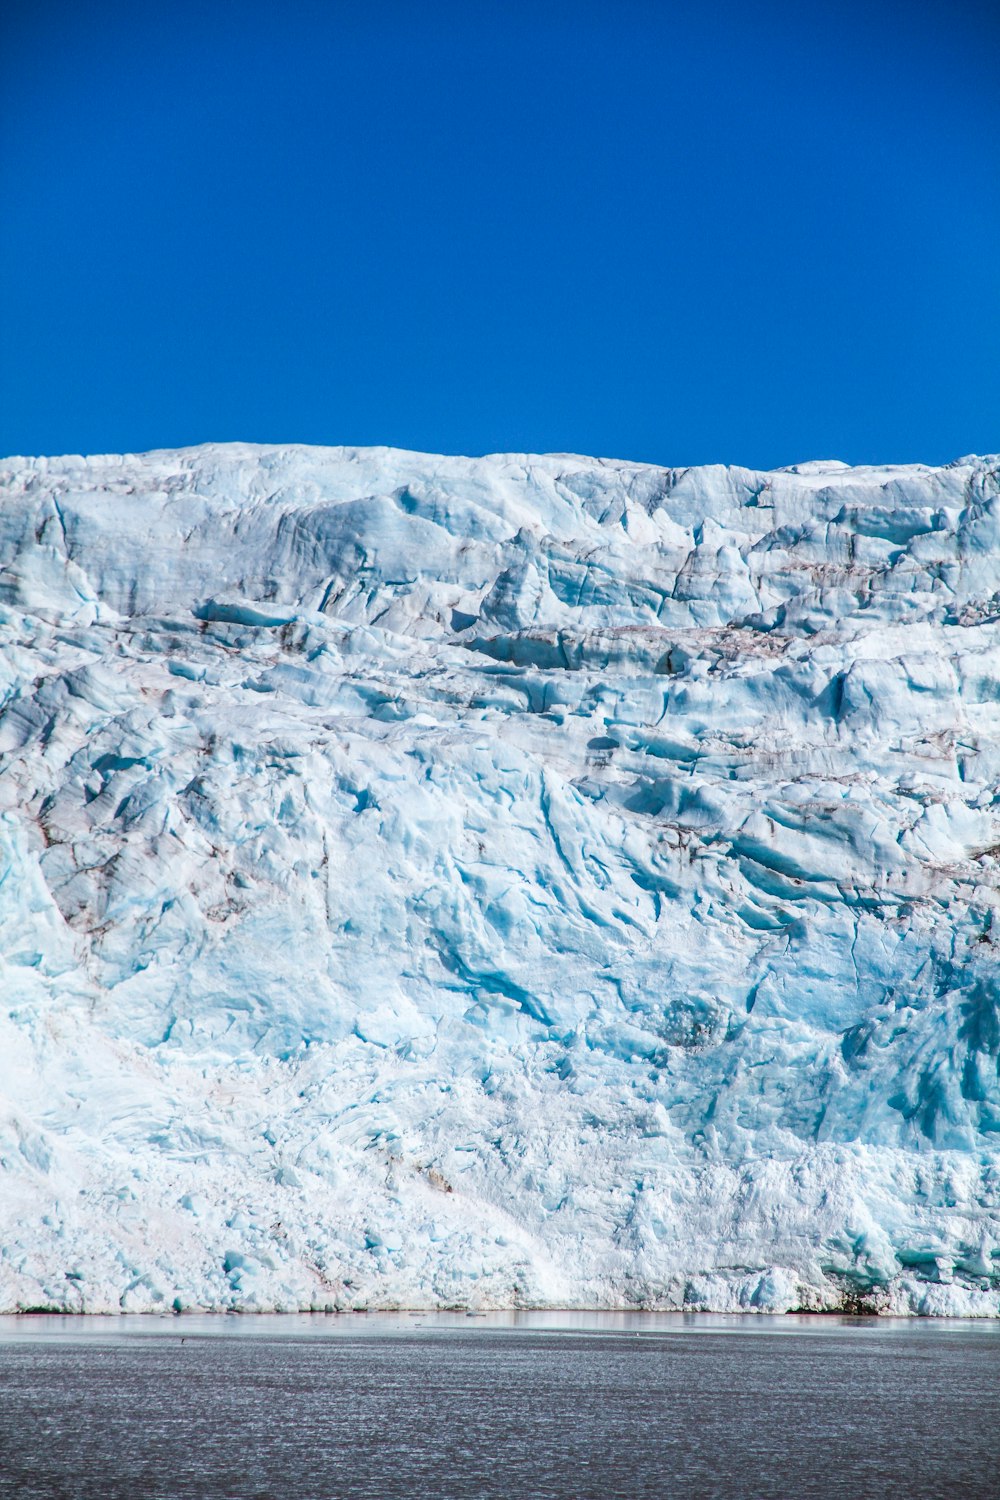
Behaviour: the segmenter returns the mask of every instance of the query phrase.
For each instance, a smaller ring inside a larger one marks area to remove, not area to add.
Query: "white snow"
[[[12,460],[0,467],[0,1306],[80,1309],[634,1306],[766,1311],[864,1305],[905,1313],[1000,1313],[1000,923],[1000,458],[861,470],[831,461],[767,473],[717,467],[677,471],[562,455],[457,459],[397,451],[220,446],[139,456]]]

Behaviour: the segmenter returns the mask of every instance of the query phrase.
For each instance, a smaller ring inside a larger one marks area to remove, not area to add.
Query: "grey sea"
[[[28,1500],[335,1500],[417,1500],[618,1497],[884,1497],[1000,1498],[1000,1326],[995,1324],[794,1317],[512,1314],[479,1319],[458,1315],[73,1319],[34,1317],[0,1319],[0,1496]]]

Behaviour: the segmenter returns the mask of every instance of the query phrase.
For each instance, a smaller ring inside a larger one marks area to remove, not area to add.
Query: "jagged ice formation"
[[[1000,841],[1000,459],[874,470],[821,462],[765,474],[718,467],[675,471],[561,455],[447,459],[395,451],[224,446],[122,457],[9,460],[0,476],[0,1308],[112,1309],[570,1305],[779,1310],[798,1307],[996,1315],[1000,1309],[1000,925],[996,921]]]

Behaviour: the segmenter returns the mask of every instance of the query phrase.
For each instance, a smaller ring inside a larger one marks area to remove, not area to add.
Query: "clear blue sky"
[[[811,457],[935,461],[1000,448],[1000,7],[971,0],[765,3],[435,3],[177,0],[170,4],[5,0],[0,9],[0,453],[97,452],[232,439],[397,445],[438,451],[569,450],[679,464],[719,460],[768,467]]]

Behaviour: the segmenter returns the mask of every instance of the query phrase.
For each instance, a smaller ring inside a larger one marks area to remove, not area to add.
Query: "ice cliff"
[[[224,446],[140,456],[10,460],[0,470],[0,1308],[115,1309],[570,1305],[768,1310],[839,1307],[997,1315],[1000,1307],[1000,458],[876,470],[820,462],[765,474],[723,467],[677,470],[559,455],[447,459],[397,451]]]

